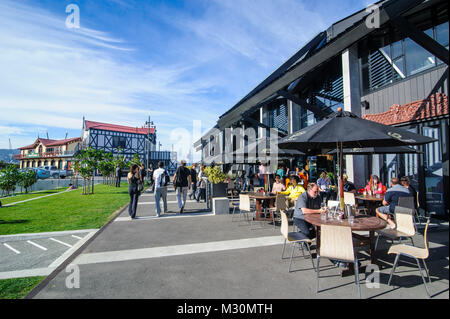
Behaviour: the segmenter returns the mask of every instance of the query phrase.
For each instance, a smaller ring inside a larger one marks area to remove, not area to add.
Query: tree
[[[135,164],[139,166],[141,165],[141,161],[139,156],[138,154],[134,154],[132,160],[129,162],[130,166],[134,164]]]
[[[112,153],[108,153],[102,152],[101,155],[102,155],[102,159],[101,160],[98,164],[98,168],[103,177],[103,183],[106,184],[112,185],[114,170],[115,172],[115,162]]]
[[[37,175],[36,171],[32,170],[26,170],[28,171],[20,172],[19,177],[19,185],[24,188],[25,188],[25,192],[28,193],[28,188],[29,188],[36,183],[37,179]]]
[[[0,188],[8,195],[10,195],[10,192],[15,190],[16,186],[19,181],[19,167],[16,163],[12,165],[7,165],[5,169],[0,170]]]
[[[83,178],[83,186],[82,193],[83,195],[94,194],[94,179],[95,171],[98,167],[99,163],[102,159],[103,156],[103,152],[89,147],[87,149],[83,150],[77,155],[74,167],[80,173]]]

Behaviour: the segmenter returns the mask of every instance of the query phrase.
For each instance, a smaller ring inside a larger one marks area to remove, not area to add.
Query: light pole
[[[146,125],[148,130],[147,135],[145,146],[146,158],[146,166],[148,169],[149,165],[149,151],[150,151],[148,143],[149,145],[150,141],[150,129],[153,124],[153,123],[151,120],[150,115],[148,118],[148,121],[145,122],[145,126]]]

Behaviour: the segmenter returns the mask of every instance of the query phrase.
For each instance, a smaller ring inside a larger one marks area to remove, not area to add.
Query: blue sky
[[[196,136],[192,136],[193,120],[200,120],[202,133],[216,123],[217,119],[315,35],[337,21],[367,6],[370,2],[363,0],[333,1],[267,0],[195,0],[186,1],[88,0],[78,1],[52,0],[42,1],[0,0],[0,119],[0,148],[8,148],[8,137],[15,148],[31,144],[38,135],[55,139],[64,138],[67,130],[69,137],[80,136],[83,115],[89,120],[141,127],[149,115],[156,126],[162,149],[171,149],[172,143],[183,158]],[[71,3],[78,5],[80,12],[80,29],[68,29],[65,24],[67,16],[65,9]]]

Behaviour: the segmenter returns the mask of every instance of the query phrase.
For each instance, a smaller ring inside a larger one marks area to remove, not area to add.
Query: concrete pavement
[[[142,196],[139,202],[137,215],[139,219],[129,221],[127,210],[105,228],[83,251],[72,263],[79,266],[80,288],[66,288],[66,279],[70,274],[61,270],[48,284],[35,294],[35,298],[243,298],[357,298],[357,292],[353,276],[341,277],[338,269],[325,259],[321,264],[320,293],[315,294],[316,276],[310,260],[303,257],[297,248],[291,273],[288,272],[289,259],[281,260],[282,242],[278,227],[275,231],[272,226],[252,231],[248,223],[231,222],[231,216],[214,216],[207,212],[205,203],[188,202],[186,209],[190,216],[176,215],[178,208],[176,203],[169,204],[169,214],[161,218],[155,218],[153,196]],[[365,274],[360,274],[362,298],[428,298],[416,265],[406,260],[397,268],[392,287],[386,286],[393,262],[393,256],[385,254],[390,244],[380,239],[378,254],[380,267],[380,288],[368,288],[364,282]],[[427,262],[432,280],[429,289],[435,298],[449,298],[448,265],[448,228],[436,229],[429,233],[430,257]],[[368,263],[368,256],[366,252],[360,254],[363,265]],[[423,236],[418,233],[415,243],[423,245]],[[169,194],[169,201],[176,201],[176,194],[172,190]],[[290,252],[289,245],[285,253],[287,257]]]

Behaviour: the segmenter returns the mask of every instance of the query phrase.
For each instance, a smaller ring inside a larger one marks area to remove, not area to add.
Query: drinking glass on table
[[[349,224],[352,225],[354,224],[354,216],[352,215],[348,217]]]

